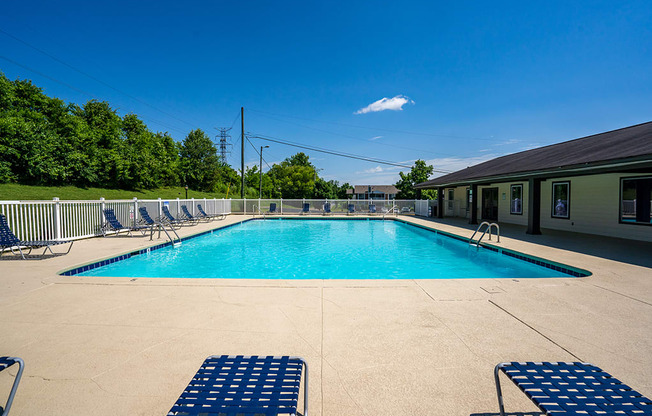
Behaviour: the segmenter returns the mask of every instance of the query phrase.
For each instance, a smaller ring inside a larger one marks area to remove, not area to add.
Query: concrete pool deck
[[[585,278],[425,280],[327,280],[147,279],[59,276],[61,270],[162,242],[143,237],[113,237],[78,240],[68,255],[28,261],[0,258],[0,354],[23,357],[27,366],[12,409],[11,415],[165,415],[208,354],[301,355],[310,366],[309,405],[310,415],[497,415],[493,368],[500,361],[590,361],[648,397],[652,397],[652,243],[548,232],[540,236],[527,236],[518,227],[504,227],[499,246],[592,271],[593,275]],[[538,410],[512,383],[504,383],[505,406],[511,414]],[[404,219],[469,238],[473,230],[462,221],[438,221],[409,217]],[[236,215],[220,221],[183,228],[180,233],[187,235],[251,218]],[[0,402],[6,398],[15,368],[0,372]]]

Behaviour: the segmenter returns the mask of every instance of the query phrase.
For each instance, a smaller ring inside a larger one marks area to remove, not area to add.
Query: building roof
[[[510,176],[549,175],[567,173],[581,169],[605,167],[612,165],[617,162],[638,161],[652,165],[652,122],[645,123],[538,148],[496,158],[474,166],[415,185],[416,188],[427,188],[439,186],[450,186],[487,180],[505,178]]]
[[[386,194],[398,194],[398,189],[393,185],[354,185],[354,189],[347,190],[347,194],[353,193],[356,194],[363,194],[371,189],[371,192],[380,192]]]

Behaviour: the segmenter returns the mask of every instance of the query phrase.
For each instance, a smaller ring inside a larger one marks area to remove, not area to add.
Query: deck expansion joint
[[[542,332],[518,317],[504,308],[493,301],[488,299],[488,302],[495,306],[518,321],[532,330],[550,342],[569,354],[580,362],[584,362],[584,360],[579,357],[566,348],[564,347]]]

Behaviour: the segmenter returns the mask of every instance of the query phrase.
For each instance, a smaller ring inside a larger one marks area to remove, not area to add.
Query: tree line
[[[136,114],[127,114],[121,117],[107,102],[94,100],[79,105],[48,96],[29,80],[10,80],[0,72],[0,183],[17,183],[29,185],[93,187],[117,189],[137,190],[186,185],[193,190],[218,193],[236,196],[240,195],[241,175],[218,156],[216,145],[201,128],[193,130],[180,142],[175,141],[168,133],[152,132]],[[352,186],[319,177],[317,169],[306,154],[300,152],[273,166],[262,176],[262,198],[347,198],[346,191]],[[417,173],[401,174],[401,179],[396,185],[406,199],[415,197],[411,185],[432,173],[432,166],[426,166],[424,161],[416,161]],[[258,197],[260,174],[258,166],[252,166],[245,171],[245,196],[252,198]]]

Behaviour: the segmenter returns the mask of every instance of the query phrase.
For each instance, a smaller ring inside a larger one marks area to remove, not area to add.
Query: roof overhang
[[[580,165],[545,169],[535,171],[515,172],[497,175],[437,182],[437,179],[430,181],[414,185],[414,189],[428,189],[476,184],[508,182],[517,180],[532,179],[545,179],[562,177],[567,176],[579,176],[618,172],[634,171],[638,171],[647,169],[652,170],[652,155],[645,155],[640,157],[594,163],[588,163]]]

